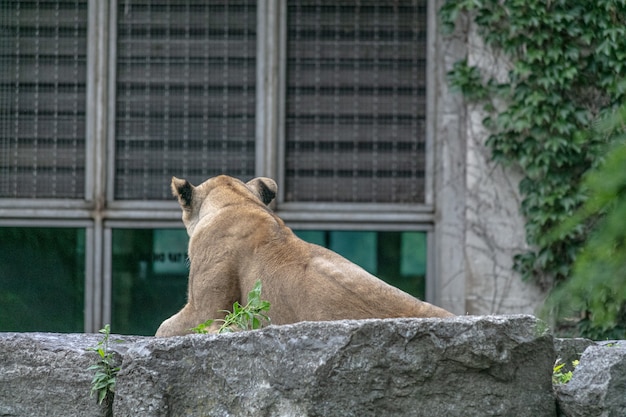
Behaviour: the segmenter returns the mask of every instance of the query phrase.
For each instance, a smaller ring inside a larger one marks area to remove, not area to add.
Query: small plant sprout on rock
[[[87,370],[96,372],[91,382],[91,395],[97,394],[97,401],[100,405],[106,398],[108,404],[112,404],[116,381],[116,375],[120,368],[114,366],[114,352],[109,351],[110,325],[108,324],[98,332],[104,335],[101,341],[94,347],[87,348],[87,350],[96,352],[99,356],[98,360],[95,364],[88,367]]]
[[[559,385],[568,383],[571,379],[573,375],[573,371],[572,370],[565,372],[563,368],[566,364],[557,359],[554,366],[553,371],[553,385]],[[579,363],[578,359],[571,362],[573,368],[575,368]]]
[[[227,313],[224,319],[210,319],[192,329],[195,333],[204,334],[209,332],[209,328],[216,320],[222,322],[222,324],[216,333],[227,333],[242,330],[248,330],[259,329],[265,325],[269,325],[271,321],[267,314],[270,309],[270,303],[260,299],[262,285],[261,281],[257,280],[252,290],[248,294],[246,306],[241,306],[239,302],[233,303],[233,311],[221,310]]]

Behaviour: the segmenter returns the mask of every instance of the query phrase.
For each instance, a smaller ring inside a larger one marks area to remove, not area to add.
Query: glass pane
[[[0,331],[13,331],[82,332],[84,328],[85,249],[85,230],[72,228],[6,228],[0,228]]]
[[[287,3],[287,52],[285,196],[287,201],[424,203],[425,194],[426,116],[427,0],[405,0],[382,2],[374,0],[352,1],[323,1],[295,0]]]
[[[256,9],[256,2],[248,0],[210,2],[194,0],[153,2],[145,0],[118,1],[117,88],[115,158],[115,199],[171,200],[170,180],[173,175],[187,179],[197,184],[214,175],[227,174],[248,180],[254,175],[255,159]]]
[[[71,1],[0,1],[0,20],[2,27],[0,34],[0,148],[0,197],[37,198],[82,198],[84,194],[85,159],[86,58],[87,50],[87,0]]]
[[[388,232],[366,231],[324,231],[296,230],[295,233],[304,240],[329,248],[355,263],[374,275],[394,286],[420,299],[424,299],[425,294],[427,248],[427,232]]]
[[[186,302],[188,275],[187,256],[188,235],[184,229],[114,229],[113,233],[112,320],[111,326],[113,331],[120,334],[153,335],[162,321],[179,311]]]

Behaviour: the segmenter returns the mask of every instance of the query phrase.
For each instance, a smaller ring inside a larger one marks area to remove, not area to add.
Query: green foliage
[[[553,373],[552,380],[553,384],[558,385],[564,384],[568,383],[571,379],[573,375],[573,370],[565,371],[564,366],[565,368],[565,363],[562,363],[559,358],[555,364],[553,368]],[[577,359],[572,362],[572,368],[576,368],[580,362]]]
[[[468,66],[467,59],[454,63],[452,70],[448,74],[448,80],[453,90],[460,92],[467,98],[471,100],[484,100],[488,98],[490,92],[487,86],[483,85],[481,75],[479,69],[475,67]]]
[[[568,278],[576,255],[586,238],[593,218],[563,232],[558,239],[548,240],[544,238],[549,231],[570,217],[586,199],[585,191],[580,186],[582,175],[596,164],[609,139],[606,135],[590,134],[589,128],[597,117],[612,110],[624,101],[626,90],[626,2],[619,0],[596,2],[557,0],[447,0],[439,12],[444,30],[452,31],[461,13],[468,15],[478,27],[478,32],[490,47],[505,54],[512,66],[504,83],[484,76],[477,67],[468,66],[467,60],[457,63],[449,75],[451,84],[468,98],[482,104],[489,115],[483,123],[492,130],[487,143],[496,162],[520,166],[525,176],[519,185],[523,198],[521,210],[526,219],[526,237],[532,249],[515,256],[515,267],[525,279],[530,279],[547,288]]]
[[[233,311],[229,312],[225,310],[221,311],[228,313],[223,320],[219,320],[222,324],[218,330],[218,333],[227,333],[239,330],[245,330],[260,329],[264,324],[270,324],[270,319],[267,315],[270,309],[270,303],[260,299],[262,287],[261,281],[257,280],[253,288],[248,294],[247,304],[242,307],[238,301],[233,304]],[[206,334],[209,328],[215,321],[215,319],[210,319],[203,323],[192,329],[195,333]]]
[[[608,135],[614,145],[602,160],[599,166],[589,171],[584,177],[582,184],[588,198],[575,214],[560,225],[550,237],[554,239],[586,224],[591,224],[591,230],[587,239],[575,262],[571,279],[559,286],[551,295],[545,307],[558,318],[584,311],[584,318],[579,323],[580,332],[586,336],[596,340],[626,338],[626,105],[596,126],[595,133],[603,135]]]
[[[86,369],[96,372],[91,382],[91,395],[97,394],[97,404],[101,404],[106,398],[111,405],[114,393],[116,381],[116,375],[120,368],[114,366],[114,352],[109,352],[110,325],[108,324],[103,328],[98,331],[104,335],[101,341],[94,347],[87,348],[88,351],[93,351],[97,353],[99,357],[97,363]]]

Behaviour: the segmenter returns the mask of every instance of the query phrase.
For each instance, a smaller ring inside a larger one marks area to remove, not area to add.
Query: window
[[[0,302],[0,331],[34,331],[79,332],[83,330],[83,319],[85,288],[85,230],[76,228],[2,227],[0,231]]]
[[[226,173],[245,179],[252,179],[255,171],[255,111],[256,1],[222,2],[184,1],[180,2],[119,1],[117,15],[117,58],[114,199],[171,200],[169,181],[173,174],[197,183],[217,174]]]
[[[113,256],[111,326],[116,332],[126,334],[153,335],[162,321],[180,310],[186,302],[188,270],[186,253],[188,241],[187,232],[183,229],[114,229],[112,236]]]
[[[287,64],[285,179],[285,201],[310,201],[396,203],[423,203],[425,191],[425,82],[426,45],[425,4],[414,2],[344,1],[332,2],[298,0],[288,2],[287,19]]]
[[[359,265],[370,273],[414,296],[423,299],[425,295],[427,252],[427,243],[426,232],[395,232],[359,231],[322,231],[300,230],[295,233],[304,240],[330,249]]]
[[[107,322],[119,333],[152,334],[160,322],[181,308],[186,299],[187,269],[184,261],[187,239],[169,186],[172,175],[198,183],[221,172],[247,180],[255,176],[270,176],[280,184],[275,210],[303,238],[330,247],[389,282],[416,296],[431,298],[433,212],[431,139],[427,133],[427,1],[403,0],[397,2],[306,0],[274,1],[60,0],[11,0],[0,5],[2,67],[8,69],[0,74],[0,234],[25,254],[46,253],[35,258],[44,261],[54,254],[61,260],[54,264],[57,297],[71,297],[58,316],[43,323],[22,314],[17,300],[9,310],[20,319],[5,325],[8,330],[95,331]],[[15,287],[3,294],[21,300],[48,283],[39,276],[29,276],[26,281],[2,281]],[[63,237],[64,247],[54,242]],[[42,302],[42,311],[52,307]]]
[[[85,112],[86,90],[87,20],[87,1],[63,2],[49,1],[45,2],[3,1],[0,10],[2,25],[1,43],[2,47],[0,80],[0,124],[2,128],[0,140],[0,198],[83,198],[85,179]]]

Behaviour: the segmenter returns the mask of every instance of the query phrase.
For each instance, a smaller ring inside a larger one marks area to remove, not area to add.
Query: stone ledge
[[[553,341],[544,324],[531,316],[507,316],[459,317],[447,320],[427,319],[404,319],[298,323],[286,326],[273,326],[262,330],[224,335],[195,335],[162,339],[147,337],[121,337],[126,342],[112,345],[122,359],[113,409],[115,416],[404,416],[556,416],[556,405],[552,393],[551,376],[555,355]],[[104,415],[89,395],[90,372],[84,371],[95,359],[95,353],[83,350],[97,343],[101,335],[0,334],[0,415],[19,416],[63,416]]]
[[[96,362],[98,355],[85,349],[95,346],[102,339],[102,335],[96,334],[17,333],[0,333],[0,416],[46,417],[51,416],[104,416],[104,409],[96,404],[96,397],[90,397],[92,371],[87,371],[88,367]],[[129,345],[142,338],[134,336],[115,336],[125,342],[111,344],[111,350],[116,352],[120,364]]]

